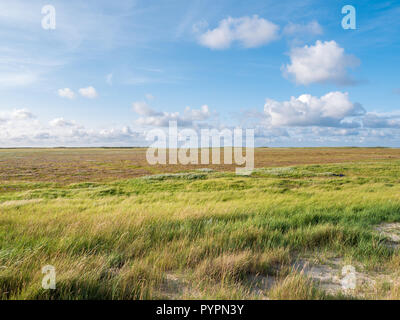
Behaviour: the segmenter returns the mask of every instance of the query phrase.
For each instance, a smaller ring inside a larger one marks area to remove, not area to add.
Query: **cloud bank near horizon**
[[[251,125],[242,126],[255,129],[256,146],[275,145],[290,145],[294,146],[299,142],[314,144],[337,145],[353,145],[360,144],[368,146],[383,145],[379,142],[383,137],[387,142],[386,146],[398,146],[400,135],[400,113],[385,113],[367,112],[360,103],[351,101],[350,96],[347,92],[333,91],[319,97],[308,94],[303,94],[297,97],[292,97],[286,101],[278,101],[267,98],[265,102],[264,109],[257,112],[243,112],[240,120],[254,120]],[[149,142],[145,138],[148,131],[154,128],[160,128],[166,131],[170,121],[176,121],[179,129],[192,128],[199,132],[204,128],[221,130],[225,128],[233,129],[238,125],[231,125],[227,122],[221,122],[220,115],[205,105],[196,110],[186,106],[183,112],[171,112],[159,111],[152,107],[145,101],[132,102],[132,112],[140,116],[129,126],[117,126],[101,129],[88,128],[74,120],[65,119],[61,117],[55,118],[47,122],[42,121],[38,116],[26,109],[16,109],[0,113],[0,143],[2,147],[45,146],[148,146]]]

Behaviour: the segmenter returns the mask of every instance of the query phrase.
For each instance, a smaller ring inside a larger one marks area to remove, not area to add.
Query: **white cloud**
[[[53,127],[71,127],[76,125],[77,124],[73,121],[66,120],[63,118],[57,118],[50,121],[50,125]]]
[[[22,120],[27,119],[31,119],[35,117],[29,110],[25,109],[16,109],[10,113],[10,119],[18,119]]]
[[[303,35],[308,34],[315,35],[319,35],[323,34],[323,29],[321,25],[316,21],[312,21],[307,24],[297,24],[290,22],[285,26],[283,30],[283,34],[291,36],[294,35]]]
[[[88,129],[74,121],[61,118],[57,118],[52,120],[47,124],[40,121],[29,111],[25,109],[18,109],[0,113],[0,144],[2,147],[31,146],[42,146],[46,147],[53,146],[132,146],[145,146],[146,142],[143,132],[134,132],[130,127],[126,126],[118,128],[103,128],[98,130]]]
[[[75,94],[72,90],[68,88],[63,88],[65,89],[59,89],[58,91],[58,95],[61,97],[69,99],[73,99],[75,98]]]
[[[29,110],[25,109],[15,109],[12,111],[6,111],[0,112],[0,122],[6,122],[13,121],[26,120],[35,118],[35,117]]]
[[[170,121],[176,121],[179,126],[185,126],[183,127],[189,126],[193,123],[187,122],[183,119],[180,116],[179,112],[167,113],[169,112],[164,112],[163,115],[157,116],[151,116],[139,118],[137,121],[138,124],[146,126],[162,127],[166,127],[168,126]]]
[[[207,105],[203,105],[200,109],[192,109],[188,107],[187,106],[184,112],[184,114],[185,118],[190,119],[193,121],[201,121],[209,119],[211,116],[211,114]]]
[[[307,94],[303,94],[297,98],[293,97],[288,101],[279,102],[271,99],[267,99],[264,108],[265,113],[270,119],[271,126],[307,126],[352,127],[357,126],[357,122],[345,121],[347,117],[353,117],[362,115],[366,112],[361,105],[357,103],[353,103],[349,100],[348,93],[336,92],[331,92],[319,98]]]
[[[147,116],[145,117],[154,116],[159,116],[163,115],[163,113],[157,112],[152,109],[146,102],[138,101],[139,102],[134,102],[132,105],[134,111],[138,114],[142,116]]]
[[[84,97],[91,99],[98,97],[98,96],[97,92],[95,88],[91,86],[84,88],[79,89],[79,93]]]
[[[212,49],[228,49],[234,41],[239,42],[243,47],[250,48],[260,47],[274,40],[278,37],[278,33],[279,27],[275,24],[267,20],[254,15],[255,16],[249,17],[234,18],[229,17],[220,21],[219,26],[200,35],[199,41],[202,45]]]
[[[363,119],[363,126],[366,128],[399,128],[400,130],[400,115],[398,114],[387,114],[371,113],[367,113]]]
[[[293,76],[296,83],[306,85],[313,83],[326,83],[331,82],[339,84],[349,84],[354,82],[347,73],[347,68],[355,67],[359,64],[359,60],[354,56],[345,54],[344,49],[339,46],[335,41],[328,41],[322,42],[318,40],[315,45],[293,48],[290,53],[291,64],[285,66],[284,73],[290,76]]]
[[[348,103],[346,94],[331,93],[319,98],[310,96],[303,98],[294,98],[281,104],[290,104],[284,108],[277,106],[280,111],[278,118],[267,109],[265,121],[252,126],[255,130],[256,146],[287,146],[308,145],[312,146],[329,145],[333,146],[346,145],[376,145],[399,146],[400,136],[400,114],[395,112],[389,113],[364,113],[359,105]],[[149,146],[145,138],[146,127],[136,126],[134,132],[130,126],[110,127],[103,127],[99,129],[89,129],[74,121],[59,117],[48,122],[42,122],[26,108],[0,112],[0,143],[1,147],[40,146],[48,147],[55,146]],[[213,114],[206,105],[198,109],[187,108],[184,113],[147,111],[142,108],[142,114],[153,114],[153,116],[144,116],[136,124],[140,124],[163,127],[168,125],[169,120],[176,120],[180,126],[191,127],[197,131],[205,125],[209,128],[229,128],[222,125],[212,127],[209,123],[201,122],[209,119]],[[287,112],[291,108],[301,110],[302,114],[308,114],[313,121],[304,121],[303,116],[293,116],[293,111]],[[343,122],[355,119],[365,125],[355,127],[343,126]],[[303,100],[306,106],[298,107],[296,102],[290,103],[294,100]],[[332,110],[329,105],[339,106],[339,110]]]
[[[178,112],[159,112],[154,110],[145,102],[134,102],[132,105],[134,111],[138,114],[142,116],[136,121],[140,125],[160,127],[167,127],[170,121],[177,121],[178,125],[186,127],[194,125],[196,121],[203,121],[208,120],[211,116],[208,105],[204,105],[199,109],[192,109],[187,107],[182,115]]]

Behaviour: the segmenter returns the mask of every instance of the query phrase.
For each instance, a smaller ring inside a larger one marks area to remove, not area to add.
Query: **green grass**
[[[318,165],[256,170],[251,177],[236,176],[232,173],[199,171],[191,173],[161,175],[111,182],[88,182],[66,185],[44,182],[4,182],[0,185],[0,297],[4,299],[124,299],[201,298],[230,299],[257,298],[247,280],[254,275],[275,277],[278,283],[264,295],[278,299],[320,299],[329,297],[319,291],[306,279],[288,271],[294,260],[302,255],[333,256],[364,265],[369,270],[391,272],[398,268],[399,253],[385,246],[384,239],[373,230],[379,223],[400,221],[400,161],[395,161]],[[52,292],[41,289],[41,266],[55,265],[57,272],[57,289]],[[395,290],[391,298],[400,297]],[[170,275],[177,278],[171,284]]]

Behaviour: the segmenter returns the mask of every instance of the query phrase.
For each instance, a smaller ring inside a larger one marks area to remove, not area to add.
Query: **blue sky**
[[[316,1],[222,0],[114,1],[4,0],[0,5],[0,147],[21,146],[122,146],[145,145],[144,133],[152,128],[165,126],[169,120],[177,120],[179,125],[197,129],[205,127],[224,128],[239,126],[256,129],[256,144],[262,146],[400,146],[400,37],[400,1]],[[356,30],[341,28],[343,5],[353,5],[356,10]],[[56,26],[53,31],[42,28],[42,7],[49,4],[56,9]]]

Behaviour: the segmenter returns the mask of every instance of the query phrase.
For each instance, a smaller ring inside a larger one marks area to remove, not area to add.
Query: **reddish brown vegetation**
[[[233,171],[237,165],[200,165],[196,166],[166,165],[150,166],[146,160],[146,149],[133,148],[129,149],[66,149],[61,148],[57,149],[0,149],[0,181],[43,181],[65,183],[85,181],[103,181],[137,177],[152,174],[187,171],[195,169],[208,167],[221,171]],[[306,164],[340,163],[358,161],[370,161],[394,159],[400,159],[400,149],[372,148],[260,148],[255,150],[255,168],[266,167],[288,166]]]

